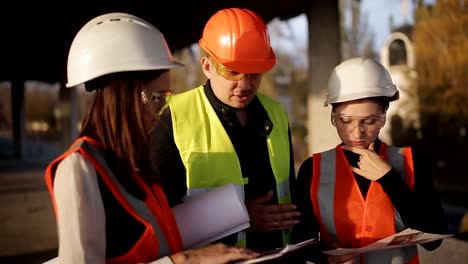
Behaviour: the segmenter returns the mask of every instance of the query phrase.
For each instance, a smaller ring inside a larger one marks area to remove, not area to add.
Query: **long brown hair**
[[[155,182],[161,182],[151,163],[150,154],[150,139],[143,123],[143,111],[141,96],[144,84],[160,76],[166,70],[155,71],[133,72],[115,73],[98,78],[85,84],[87,91],[95,90],[95,97],[83,121],[80,136],[87,136],[98,140],[102,145],[108,164],[121,184],[131,193],[142,199],[143,191],[139,189],[132,177],[134,170],[138,169],[143,180],[149,184]]]

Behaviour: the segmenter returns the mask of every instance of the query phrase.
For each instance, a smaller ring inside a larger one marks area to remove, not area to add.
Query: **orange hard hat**
[[[269,33],[265,23],[260,16],[250,10],[238,8],[229,8],[218,11],[210,18],[205,26],[202,37],[199,41],[200,46],[224,66],[234,71],[244,73],[263,73],[273,68],[276,62],[276,58],[273,50],[270,45]]]

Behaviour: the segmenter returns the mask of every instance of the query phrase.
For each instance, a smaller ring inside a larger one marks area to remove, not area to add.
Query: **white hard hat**
[[[343,102],[372,97],[388,97],[389,101],[393,101],[399,99],[399,92],[395,84],[393,83],[389,73],[383,65],[371,59],[362,57],[358,57],[347,60],[336,66],[329,77],[328,86],[328,93],[326,97],[325,106],[329,104]]]
[[[136,16],[124,13],[108,13],[94,18],[84,25],[74,38],[68,55],[67,76],[68,81],[65,87],[72,87],[101,76],[112,73],[131,71],[158,70],[174,68],[183,65],[175,61],[164,37],[160,31],[148,22]]]

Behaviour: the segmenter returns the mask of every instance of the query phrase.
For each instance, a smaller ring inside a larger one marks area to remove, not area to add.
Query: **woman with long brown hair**
[[[77,33],[70,49],[68,60],[68,87],[84,84],[86,89],[95,93],[94,100],[83,122],[80,135],[68,150],[49,165],[46,171],[46,182],[50,192],[57,218],[59,241],[58,262],[63,263],[201,263],[226,263],[233,260],[250,258],[259,255],[246,249],[217,244],[194,250],[183,251],[181,237],[173,214],[160,185],[160,180],[150,162],[149,134],[158,118],[158,113],[164,105],[166,95],[170,94],[170,69],[182,65],[174,61],[161,32],[145,20],[126,13],[110,13],[93,18]]]

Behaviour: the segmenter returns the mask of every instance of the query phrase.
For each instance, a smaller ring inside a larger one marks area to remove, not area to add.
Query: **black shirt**
[[[275,195],[271,202],[278,203],[276,192],[276,183],[270,163],[266,139],[274,127],[259,99],[256,96],[246,108],[248,119],[246,125],[242,126],[236,116],[233,108],[221,102],[214,94],[208,81],[204,86],[204,91],[209,101],[215,110],[229,137],[234,147],[239,160],[243,177],[248,177],[249,181],[244,187],[246,201],[265,194],[270,190],[274,191]],[[170,111],[166,108],[152,133],[152,159],[163,179],[162,185],[171,207],[181,203],[187,189],[186,182],[186,171],[181,159],[179,151],[174,141]],[[247,231],[247,247],[258,252],[274,249],[283,246],[281,231],[269,232],[251,232]],[[290,143],[290,185],[292,186],[295,177],[292,148]],[[236,241],[236,235],[231,235],[220,241],[233,246]],[[187,120],[191,122],[198,122],[198,120]],[[291,144],[290,130],[289,139]]]

